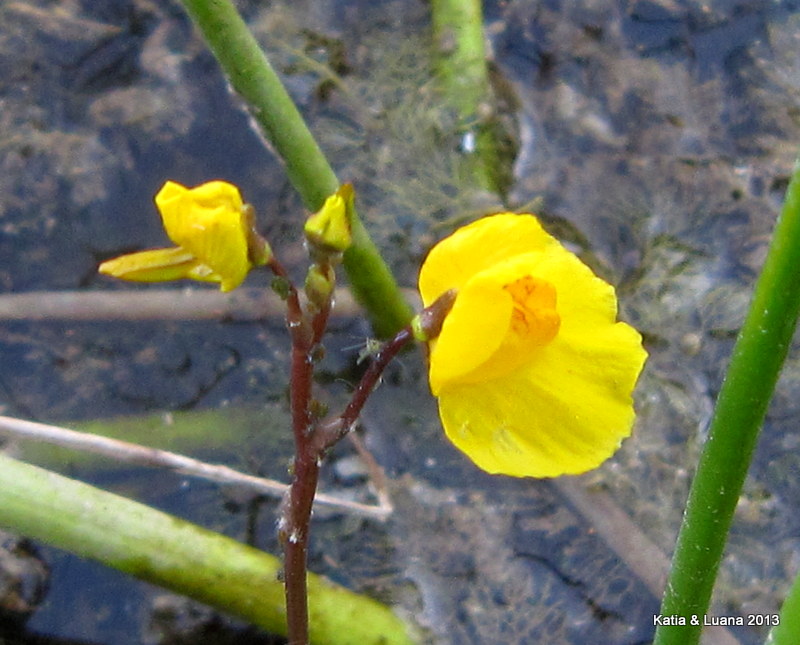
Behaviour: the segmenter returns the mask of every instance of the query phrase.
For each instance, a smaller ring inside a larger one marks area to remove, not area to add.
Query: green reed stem
[[[787,596],[784,601],[779,614],[779,624],[774,626],[769,633],[765,645],[795,645],[800,642],[800,574],[795,578]]]
[[[274,634],[287,634],[283,584],[279,580],[281,564],[278,558],[144,505],[0,454],[0,526],[78,555],[95,560],[141,579],[188,596],[246,620]],[[308,580],[311,643],[330,645],[412,645],[403,622],[386,607],[309,573]]]
[[[464,137],[474,136],[471,144],[475,148],[463,150],[461,170],[467,183],[476,183],[483,189],[502,195],[510,179],[510,170],[504,167],[499,145],[502,134],[498,121],[492,113],[493,100],[486,58],[481,0],[432,0],[431,4],[433,35],[435,45],[437,81],[442,92],[442,101],[456,111]]]
[[[764,266],[756,284],[749,311],[736,342],[728,370],[720,391],[710,429],[690,491],[661,607],[662,616],[685,616],[687,626],[658,626],[654,645],[692,645],[698,642],[704,615],[708,610],[714,583],[733,516],[765,413],[794,332],[800,306],[800,280],[797,275],[800,264],[800,166],[796,163],[783,208],[777,222]],[[692,615],[699,617],[700,625],[690,625]]]
[[[438,79],[447,92],[447,100],[458,108],[459,116],[465,119],[475,118],[481,103],[487,101],[489,86],[483,30],[481,0],[433,0],[431,6],[434,37],[438,57],[437,64]]]
[[[248,104],[252,115],[277,153],[284,161],[288,177],[310,211],[317,211],[328,196],[338,190],[339,181],[271,64],[233,5],[229,0],[181,0],[202,34],[234,88]],[[345,252],[343,264],[354,295],[368,313],[376,335],[387,338],[408,324],[413,314],[411,307],[403,298],[397,284],[374,243],[355,213],[352,224],[352,246]]]

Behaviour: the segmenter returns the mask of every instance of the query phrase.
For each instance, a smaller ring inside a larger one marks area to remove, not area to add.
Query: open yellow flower
[[[212,181],[190,189],[169,180],[154,198],[168,236],[177,247],[151,250],[125,255],[102,263],[98,269],[102,273],[126,280],[156,282],[187,278],[202,281],[220,283],[222,291],[229,291],[239,286],[253,266],[265,264],[269,259],[269,248],[253,229],[252,210],[244,204],[237,186],[221,181]]]
[[[634,418],[632,392],[647,355],[638,332],[625,323],[616,322],[617,304],[614,289],[545,231],[534,216],[505,213],[486,217],[456,231],[433,248],[421,268],[419,288],[426,307],[451,288],[458,293],[437,339],[430,343],[430,388],[438,399],[441,421],[450,440],[485,471],[516,476],[548,477],[580,473],[596,467],[615,452],[622,440],[630,434]]]

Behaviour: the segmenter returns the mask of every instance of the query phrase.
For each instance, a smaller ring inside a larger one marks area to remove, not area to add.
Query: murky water
[[[491,478],[477,470],[443,439],[419,355],[402,356],[364,414],[365,441],[389,475],[397,512],[388,524],[324,514],[314,524],[313,569],[397,604],[430,630],[431,643],[645,643],[652,636],[659,562],[643,573],[611,532],[581,502],[601,494],[634,521],[626,530],[665,558],[669,555],[699,447],[800,140],[797,2],[626,1],[486,2],[486,22],[506,122],[517,133],[519,148],[507,207],[534,203],[549,226],[619,288],[622,316],[642,330],[651,356],[638,393],[639,423],[619,454],[595,473],[564,483]],[[279,165],[260,142],[178,5],[138,0],[18,0],[0,6],[0,286],[3,292],[148,289],[106,281],[95,274],[96,262],[117,253],[166,243],[151,198],[167,177],[191,185],[216,177],[236,182],[258,210],[261,226],[289,265],[302,272],[301,208]],[[459,134],[430,84],[426,6],[411,0],[336,3],[308,0],[291,4],[244,2],[244,11],[302,108],[341,178],[355,182],[364,217],[404,285],[412,286],[426,248],[462,220],[498,206],[498,200],[458,183]],[[0,409],[6,414],[39,420],[63,421],[159,411],[284,404],[287,338],[277,323],[147,323],[0,323]],[[800,559],[800,525],[791,510],[799,502],[798,351],[793,346],[737,516],[714,603],[721,615],[775,612]],[[84,642],[127,644],[157,641],[149,611],[157,591],[95,565],[44,550],[53,567],[51,593],[29,623],[31,632]],[[275,551],[273,504],[232,497],[213,486],[122,471],[87,471],[73,464],[71,472]],[[357,322],[341,326],[330,353],[325,386],[333,403],[341,399],[365,329]],[[283,479],[286,452],[269,458],[254,440],[243,455],[224,449],[212,457]],[[326,488],[356,497],[368,495],[363,475],[344,473],[352,448],[341,445],[326,472]],[[740,643],[756,643],[762,632],[732,631]]]

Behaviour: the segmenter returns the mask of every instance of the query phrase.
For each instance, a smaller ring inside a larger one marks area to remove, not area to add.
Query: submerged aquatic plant
[[[302,309],[297,290],[255,235],[249,211],[234,186],[216,181],[191,190],[170,182],[157,202],[168,234],[177,247],[126,255],[103,264],[101,271],[127,279],[157,281],[187,278],[218,283],[225,292],[239,286],[250,269],[265,264],[283,279],[293,346],[292,407],[298,450],[292,492],[281,529],[285,542],[289,635],[295,644],[309,641],[304,592],[308,519],[320,461],[326,450],[350,431],[385,366],[413,336],[431,344],[430,381],[447,435],[479,466],[491,472],[523,476],[552,476],[585,471],[602,463],[630,432],[633,416],[631,393],[646,356],[637,331],[617,321],[615,292],[544,231],[533,216],[495,215],[463,228],[436,246],[421,269],[420,288],[426,308],[415,321],[376,351],[364,377],[341,416],[326,419],[311,395],[313,366],[331,303],[333,267],[342,252],[353,282],[369,276],[357,289],[385,337],[408,321],[408,310],[349,203],[349,193],[338,193],[306,229],[314,259],[305,284],[308,306]],[[783,256],[780,271],[765,271],[763,294],[785,295],[783,304],[758,296],[753,307],[762,317],[752,317],[735,358],[742,367],[729,377],[727,413],[723,396],[706,455],[701,463],[663,610],[666,615],[705,612],[731,516],[771,388],[791,337],[800,301],[793,277],[797,264],[798,182],[795,178],[774,254]],[[279,109],[293,106],[230,3],[183,0],[189,10],[278,151],[287,161],[287,170],[311,211],[319,208],[338,183],[295,110]],[[678,630],[667,624],[658,633],[659,642],[695,642],[700,629]],[[130,549],[143,549],[136,568],[161,546],[143,547],[132,541]],[[102,544],[85,553],[110,560]],[[174,527],[163,529],[164,539],[179,542]],[[92,523],[82,509],[74,525]],[[27,522],[31,532],[41,531],[39,521]],[[19,514],[28,521],[34,516],[25,508]],[[394,630],[398,642],[406,642],[405,635]],[[246,596],[244,604],[262,601]],[[28,477],[22,468],[14,477]],[[784,642],[798,642],[794,633]]]
[[[342,414],[326,418],[312,394],[314,357],[322,345],[332,302],[336,268],[350,245],[355,196],[349,183],[339,188],[303,226],[311,261],[304,286],[305,302],[264,239],[254,230],[253,209],[243,204],[237,187],[217,180],[191,190],[169,181],[155,198],[168,234],[178,247],[130,254],[102,264],[99,271],[125,279],[156,281],[188,278],[218,282],[225,291],[239,286],[251,268],[264,265],[278,277],[276,287],[286,300],[286,318],[292,344],[290,403],[296,450],[292,483],[278,528],[285,552],[284,569],[289,633],[296,643],[308,642],[306,559],[310,515],[320,466],[327,450],[350,432],[388,362],[413,338],[430,343],[430,380],[447,436],[479,466],[492,473],[544,477],[590,470],[609,457],[630,432],[634,415],[631,393],[646,356],[639,333],[617,320],[615,291],[543,229],[534,216],[507,213],[487,217],[460,229],[432,249],[420,272],[420,288],[426,308],[407,326],[380,347]]]

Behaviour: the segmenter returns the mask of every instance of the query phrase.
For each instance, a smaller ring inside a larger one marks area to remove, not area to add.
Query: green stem
[[[337,178],[306,125],[300,113],[262,50],[233,5],[229,0],[183,0],[183,4],[202,33],[207,43],[236,90],[250,106],[252,115],[258,122],[267,138],[285,162],[287,175],[300,194],[309,210],[316,211],[328,196],[340,186]]]
[[[502,195],[507,187],[509,172],[504,172],[499,147],[500,129],[497,120],[489,114],[492,103],[491,87],[487,68],[483,29],[481,0],[433,0],[431,4],[433,33],[436,50],[436,72],[444,99],[457,113],[465,137],[473,137],[471,150],[465,145],[461,171],[466,182],[476,182],[481,188]]]
[[[204,37],[233,86],[249,105],[253,116],[276,151],[285,163],[287,175],[310,211],[318,211],[326,198],[338,189],[339,181],[281,81],[230,0],[182,0],[185,7]],[[386,338],[408,324],[413,314],[411,308],[404,299],[391,273],[363,225],[354,214],[352,226],[352,245],[345,254],[343,263],[355,296],[367,311],[377,335]]]
[[[408,324],[413,316],[413,310],[403,296],[391,272],[381,258],[380,253],[354,210],[354,215],[351,225],[352,244],[345,252],[343,258],[343,267],[346,271],[349,283],[355,297],[368,314],[375,335],[379,338],[388,338]]]
[[[286,635],[283,586],[279,579],[280,561],[273,556],[149,507],[22,462],[0,454],[0,526],[112,567],[139,578],[183,594],[237,616],[273,633]],[[412,645],[406,626],[385,606],[310,574],[308,580],[311,619],[310,636],[312,643],[331,645]]]
[[[749,311],[734,348],[729,368],[720,392],[709,432],[690,491],[661,608],[661,615],[684,617],[687,624],[683,626],[658,626],[654,645],[691,645],[699,641],[701,625],[690,625],[693,614],[701,619],[707,613],[714,583],[735,509],[768,404],[792,338],[800,308],[800,280],[796,277],[800,260],[800,167],[796,164],[782,211],[776,224],[772,242],[762,271],[757,281]]]
[[[795,645],[800,642],[800,574],[795,578],[787,596],[781,608],[779,616],[779,623],[772,628],[766,641],[766,645]],[[769,615],[770,620],[774,619],[774,615]]]
[[[479,106],[488,99],[489,87],[482,24],[482,9],[480,0],[433,0],[431,5],[434,36],[437,52],[437,74],[451,104],[458,109],[459,116],[463,119],[475,119]]]

